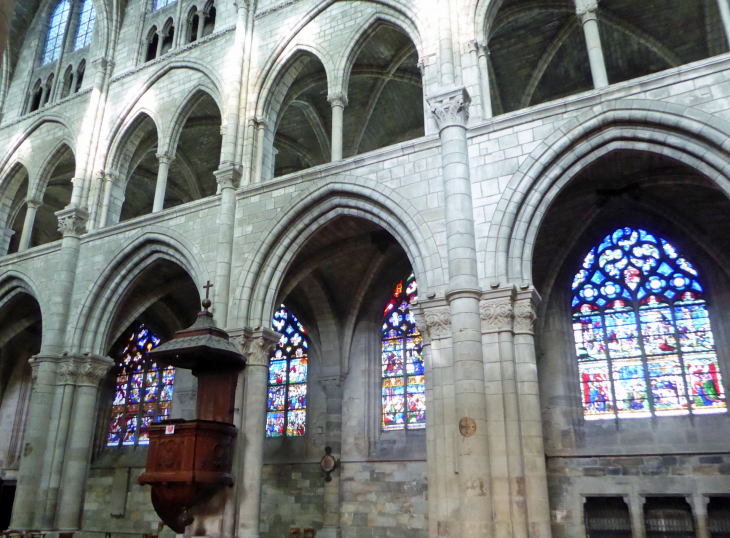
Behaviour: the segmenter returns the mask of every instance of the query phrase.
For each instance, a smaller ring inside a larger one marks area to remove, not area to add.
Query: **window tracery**
[[[59,57],[62,47],[70,10],[70,4],[68,0],[61,0],[56,6],[50,19],[42,60],[42,66],[55,61]]]
[[[384,312],[382,331],[382,430],[415,429],[425,428],[425,385],[424,366],[422,353],[423,339],[416,326],[415,316],[410,309],[410,300],[417,296],[417,283],[412,273],[405,281],[401,281],[395,288],[393,295]]]
[[[717,413],[726,412],[726,401],[704,292],[697,269],[668,241],[643,229],[624,227],[610,234],[587,254],[572,283],[573,330],[577,356],[584,416],[588,420],[598,419]]]
[[[161,9],[177,1],[178,0],[153,0],[153,11],[156,11]]]
[[[79,16],[74,47],[74,50],[78,50],[91,44],[96,17],[96,12],[92,0],[83,0]]]
[[[130,336],[117,364],[118,372],[107,440],[107,446],[129,446],[149,444],[148,427],[154,422],[160,422],[170,418],[175,370],[172,366],[160,367],[149,359],[148,353],[160,344],[161,340],[142,323]]]
[[[269,367],[266,437],[296,437],[305,435],[306,427],[308,353],[308,345],[306,331],[294,315],[287,311],[283,304],[274,315],[272,322],[274,329],[282,335],[270,358]]]

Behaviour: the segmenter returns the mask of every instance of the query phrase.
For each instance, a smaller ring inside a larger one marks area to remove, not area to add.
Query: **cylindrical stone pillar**
[[[488,64],[488,52],[487,45],[481,42],[477,44],[478,62],[480,86],[482,96],[483,118],[487,119],[493,116]]]
[[[709,501],[709,497],[699,494],[693,494],[690,499],[692,508],[694,515],[697,538],[711,538],[711,534],[709,526],[707,507]]]
[[[266,125],[264,120],[260,118],[255,119],[256,133],[256,156],[253,183],[260,183],[262,180],[263,169],[265,134],[265,129]]]
[[[155,58],[160,58],[162,54],[162,49],[163,47],[164,35],[161,31],[157,33],[158,39]]]
[[[730,47],[730,5],[728,4],[728,0],[717,0],[718,6],[727,40]]]
[[[242,83],[244,63],[248,61],[248,57],[244,58],[244,50],[247,39],[248,2],[237,2],[237,15],[234,42],[228,53],[229,63],[227,62],[226,73],[231,76],[228,80],[229,88],[225,113],[226,117],[225,128],[222,139],[220,164],[222,168],[233,165],[236,159],[236,150],[238,137],[243,134],[243,128],[239,134],[239,126],[242,95]],[[199,28],[203,25],[199,19]]]
[[[607,74],[603,52],[600,38],[597,15],[597,0],[576,0],[577,11],[576,12],[581,21],[583,27],[592,75],[594,86],[596,89],[604,87],[609,84]]]
[[[18,475],[15,498],[10,528],[24,530],[35,528],[34,519],[37,506],[38,491],[42,474],[44,457],[56,388],[57,357],[49,355],[39,355],[29,360],[32,368],[33,386],[24,436],[24,443]]]
[[[646,536],[644,517],[644,505],[646,498],[638,495],[630,495],[628,499],[629,510],[631,522],[632,538],[645,538]]]
[[[343,131],[344,109],[348,102],[345,94],[341,93],[336,93],[328,96],[328,100],[332,108],[332,125],[331,148],[331,162],[336,162],[343,159]]]
[[[219,326],[226,328],[229,302],[232,259],[234,235],[234,227],[236,203],[235,186],[240,183],[241,177],[240,169],[231,166],[215,172],[216,179],[221,191],[221,198],[218,221],[218,235],[216,265],[216,277],[214,291],[214,314]]]
[[[441,0],[437,7],[439,11],[438,15],[439,27],[438,25],[439,39],[439,61],[441,80],[441,86],[446,87],[453,86],[455,81],[452,37],[452,33],[450,17],[450,0]]]
[[[326,424],[325,439],[326,445],[332,449],[331,454],[336,460],[341,456],[342,434],[342,382],[338,375],[337,377],[321,379],[321,383],[324,389],[326,400]],[[340,512],[341,508],[340,481],[341,469],[336,469],[330,473],[330,481],[324,483],[324,509],[323,527],[318,534],[324,538],[339,538],[341,534]]]
[[[280,338],[280,334],[266,328],[260,327],[254,331],[249,331],[245,336],[245,354],[247,358],[244,412],[243,438],[238,440],[244,445],[243,464],[243,476],[240,498],[238,538],[259,538],[259,528],[263,458],[263,447],[265,436],[269,356]]]
[[[197,12],[198,18],[198,23],[196,39],[198,41],[202,39],[205,20],[206,16],[204,11],[199,11]]]
[[[30,199],[26,200],[26,213],[23,227],[19,243],[18,252],[26,251],[30,246],[30,245],[34,223],[38,208],[42,205],[41,201]]]
[[[429,102],[440,128],[442,170],[444,185],[445,216],[449,274],[449,289],[446,294],[451,316],[455,410],[459,424],[451,426],[459,432],[455,446],[458,452],[458,465],[460,493],[460,536],[464,538],[479,537],[491,534],[491,512],[485,389],[479,305],[481,294],[478,285],[476,251],[466,128],[470,98],[463,87],[433,97]]]
[[[108,216],[111,200],[111,196],[115,178],[115,174],[111,172],[104,173],[104,179],[103,196],[102,207],[98,225],[100,229],[107,225]]]
[[[551,528],[542,422],[533,327],[536,314],[536,305],[539,298],[534,290],[519,291],[515,305],[514,337],[515,369],[519,401],[520,428],[525,480],[525,490],[530,538],[551,538]]]
[[[166,190],[166,186],[169,172],[169,168],[172,161],[172,157],[166,154],[158,153],[157,156],[159,163],[157,179],[152,213],[163,211]]]
[[[86,483],[94,432],[98,386],[114,363],[110,358],[94,356],[74,359],[77,365],[76,389],[68,438],[68,448],[64,462],[58,507],[58,529],[62,531],[70,531],[79,529]]]

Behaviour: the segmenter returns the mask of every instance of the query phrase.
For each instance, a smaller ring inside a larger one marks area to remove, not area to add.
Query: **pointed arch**
[[[9,305],[22,294],[30,295],[38,304],[41,312],[42,319],[46,317],[49,306],[44,300],[44,295],[40,293],[37,285],[31,277],[26,273],[17,269],[10,269],[4,273],[0,280],[0,311],[4,310]]]
[[[132,157],[142,138],[151,132],[150,126],[154,126],[158,141],[162,138],[161,119],[158,114],[154,111],[144,107],[140,107],[133,116],[128,117],[126,121],[120,130],[120,135],[114,140],[110,146],[110,154],[112,157],[109,163],[109,169],[116,170],[120,172],[126,178]]]
[[[422,40],[415,25],[408,19],[399,15],[379,12],[372,15],[362,26],[363,30],[357,34],[343,47],[344,53],[340,58],[335,70],[337,83],[332,92],[347,92],[351,71],[363,47],[381,26],[388,26],[407,35],[413,44],[420,58],[424,57]]]
[[[531,281],[532,250],[539,226],[550,203],[567,183],[591,162],[616,149],[633,149],[661,154],[690,166],[716,184],[726,195],[730,196],[730,169],[727,164],[730,154],[730,123],[693,108],[647,100],[622,100],[598,105],[570,120],[537,147],[510,180],[498,204],[488,233],[483,274],[487,281],[517,282]]]
[[[70,141],[64,138],[58,141],[47,154],[42,163],[37,169],[38,173],[33,182],[29,187],[29,197],[40,200],[43,198],[43,194],[52,173],[61,160],[65,157],[67,152],[70,152],[75,161],[75,154],[71,146]]]
[[[240,325],[258,326],[267,323],[273,314],[278,293],[288,266],[294,258],[298,249],[318,230],[328,222],[341,215],[351,215],[376,223],[393,235],[407,254],[423,292],[447,282],[435,240],[426,221],[410,202],[391,189],[366,179],[352,176],[343,176],[325,185],[314,185],[299,194],[294,202],[280,212],[261,233],[239,276],[235,299],[231,307],[230,319],[238,318]]]
[[[89,285],[85,298],[79,309],[71,339],[73,350],[105,355],[109,341],[112,323],[115,315],[125,294],[137,277],[153,263],[159,260],[167,260],[181,267],[193,281],[199,290],[211,277],[206,266],[198,262],[202,255],[194,245],[180,233],[168,228],[156,227],[129,240],[110,261],[97,279]]]
[[[214,89],[202,82],[195,85],[193,89],[188,92],[187,97],[181,100],[180,104],[172,115],[171,130],[168,141],[168,148],[170,152],[174,151],[177,147],[180,135],[190,115],[195,108],[206,96],[211,98],[216,103],[220,115],[223,116],[221,102],[216,100]]]

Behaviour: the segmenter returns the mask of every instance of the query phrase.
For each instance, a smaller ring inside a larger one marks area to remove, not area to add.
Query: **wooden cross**
[[[203,287],[206,291],[206,299],[209,299],[209,291],[213,286],[210,281],[207,281],[207,285],[203,286]]]

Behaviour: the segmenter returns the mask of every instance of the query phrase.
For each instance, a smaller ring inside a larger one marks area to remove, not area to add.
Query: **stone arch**
[[[255,109],[258,115],[260,110],[264,110],[261,104],[268,95],[270,86],[268,84],[280,69],[283,64],[282,59],[288,57],[285,53],[288,48],[294,48],[292,44],[301,31],[311,22],[337,2],[337,0],[326,0],[311,8],[307,13],[301,16],[288,34],[279,43],[262,63],[263,67],[259,75],[253,82],[255,101]],[[386,7],[403,16],[405,20],[411,20],[419,36],[427,35],[425,30],[427,26],[409,4],[401,0],[371,0],[365,3]],[[333,83],[330,87],[336,87]]]
[[[65,130],[68,143],[72,151],[76,152],[76,139],[73,135],[76,131],[74,124],[68,117],[57,113],[51,113],[49,114],[44,114],[42,118],[37,118],[20,134],[11,142],[4,156],[0,162],[0,170],[8,170],[8,164],[22,144],[31,137],[33,133],[46,123],[56,123],[61,125]]]
[[[116,170],[126,176],[128,167],[131,161],[132,155],[140,139],[145,134],[139,130],[148,118],[154,123],[158,140],[158,145],[163,136],[162,125],[161,119],[155,111],[141,107],[136,111],[135,115],[128,118],[120,131],[119,135],[112,144],[110,153],[112,157],[109,163],[109,169]]]
[[[490,33],[491,27],[498,12],[505,0],[470,0],[473,8],[468,10],[469,18],[469,22],[468,26],[474,33],[475,38],[480,41],[485,40]]]
[[[398,14],[379,12],[370,16],[368,20],[362,25],[363,30],[356,34],[343,48],[343,53],[338,60],[335,71],[336,79],[336,85],[333,89],[333,93],[339,91],[346,93],[353,66],[363,46],[381,25],[388,25],[405,33],[413,43],[418,53],[419,58],[424,57],[423,42],[416,26],[408,19]]]
[[[37,172],[36,176],[29,186],[29,197],[40,200],[42,197],[51,175],[55,167],[67,151],[71,152],[75,159],[75,154],[68,139],[64,138],[56,143],[43,160],[41,165],[37,168]]]
[[[334,62],[325,52],[312,45],[304,44],[297,44],[284,54],[276,64],[276,69],[271,72],[271,78],[266,80],[259,97],[259,104],[256,109],[256,115],[265,119],[273,120],[280,112],[279,107],[289,87],[288,83],[284,88],[284,92],[280,91],[284,80],[292,68],[296,68],[297,61],[303,56],[308,54],[317,58],[324,67],[327,77],[328,89],[334,86]]]
[[[531,281],[531,264],[533,244],[540,224],[550,204],[564,185],[591,162],[608,152],[618,149],[633,149],[661,154],[679,161],[693,168],[718,185],[730,197],[730,176],[727,163],[730,131],[730,123],[693,108],[647,100],[622,100],[598,105],[570,120],[537,147],[510,180],[497,206],[487,241],[484,274],[488,281],[501,280],[507,282]]]
[[[154,85],[158,81],[167,74],[176,69],[188,69],[200,73],[210,84],[209,91],[219,106],[223,102],[222,95],[223,82],[219,75],[202,61],[190,59],[183,60],[170,60],[155,70],[136,92],[128,99],[127,103],[123,106],[119,115],[119,119],[109,132],[108,137],[107,153],[101,161],[106,163],[105,169],[112,169],[109,160],[109,155],[114,155],[120,133],[124,131],[126,127],[136,114],[137,110],[137,105],[144,96]],[[162,134],[159,127],[162,123],[158,123],[158,133]]]
[[[190,277],[199,289],[211,277],[206,266],[198,262],[203,256],[190,241],[174,230],[162,227],[156,227],[131,239],[117,252],[97,279],[89,285],[85,298],[80,308],[71,338],[73,350],[105,355],[114,316],[127,291],[139,275],[154,262],[160,260],[167,260],[181,267]]]
[[[41,311],[42,318],[46,317],[47,312],[49,305],[43,300],[44,296],[40,293],[37,285],[29,275],[17,269],[11,269],[4,274],[0,280],[0,311],[7,307],[11,302],[21,294],[26,294],[32,297],[38,304]]]
[[[222,103],[216,99],[214,90],[208,85],[204,83],[199,83],[191,90],[190,90],[185,98],[181,100],[181,103],[172,114],[171,130],[167,144],[168,151],[172,152],[176,149],[180,135],[189,116],[195,107],[206,95],[210,97],[215,101],[222,118]]]
[[[322,226],[336,217],[343,215],[355,216],[377,223],[390,233],[406,252],[424,291],[444,284],[446,280],[437,246],[426,221],[410,202],[388,187],[351,176],[341,176],[337,181],[312,186],[304,191],[263,230],[238,279],[238,285],[231,315],[239,320],[241,324],[260,325],[271,317],[279,289],[287,267],[293,259],[298,248]],[[398,208],[398,214],[391,208]]]

